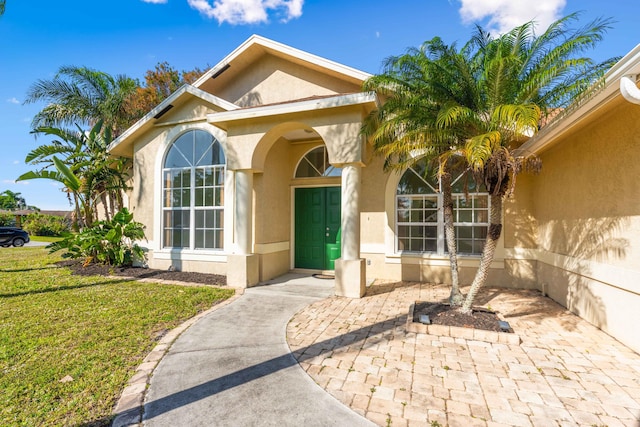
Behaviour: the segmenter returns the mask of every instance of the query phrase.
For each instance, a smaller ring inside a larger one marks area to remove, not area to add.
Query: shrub
[[[133,221],[133,215],[124,207],[108,221],[104,220],[95,222],[93,226],[85,229],[80,233],[72,235],[68,233],[64,239],[48,246],[51,252],[67,250],[62,256],[66,258],[85,258],[86,264],[93,262],[117,266],[125,266],[132,265],[134,258],[144,259],[143,249],[134,242],[145,238],[143,224]]]
[[[28,214],[23,223],[23,229],[32,235],[41,236],[60,236],[70,231],[70,225],[69,220],[58,216],[49,215],[45,215],[38,213]]]
[[[15,217],[13,214],[9,213],[0,213],[0,226],[14,226],[15,224]]]

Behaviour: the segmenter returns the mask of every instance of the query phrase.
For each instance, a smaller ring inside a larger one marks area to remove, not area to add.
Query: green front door
[[[341,220],[341,187],[323,187],[321,188],[295,188],[295,267],[320,270],[333,269],[333,262],[327,255],[326,245],[335,243]]]

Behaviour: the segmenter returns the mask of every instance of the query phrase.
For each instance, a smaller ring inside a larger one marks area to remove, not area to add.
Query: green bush
[[[94,262],[117,266],[132,265],[135,256],[139,259],[144,259],[143,249],[134,242],[145,238],[143,224],[133,221],[133,214],[123,207],[111,220],[95,222],[93,226],[77,234],[67,234],[63,240],[47,245],[51,252],[67,250],[62,256],[66,258],[85,258],[86,263]]]
[[[0,213],[0,226],[14,226],[15,224],[15,217],[13,214],[9,213]]]
[[[57,216],[49,215],[45,215],[37,213],[33,213],[26,216],[25,220],[23,222],[23,229],[32,235],[41,236],[60,236],[70,231],[70,223],[67,219]]]

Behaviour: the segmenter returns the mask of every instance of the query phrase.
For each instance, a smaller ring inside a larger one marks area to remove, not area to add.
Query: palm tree
[[[21,195],[21,193],[12,192],[11,190],[4,190],[0,195],[0,208],[6,210],[13,210],[26,209],[27,205],[25,199]]]
[[[6,0],[0,0],[0,15],[1,17],[4,13],[5,12]]]
[[[490,195],[490,222],[479,268],[460,311],[469,313],[476,294],[486,280],[502,228],[502,201],[513,192],[517,174],[524,170],[539,171],[540,160],[517,151],[522,142],[537,132],[541,118],[566,107],[593,85],[616,60],[612,59],[597,64],[587,57],[581,56],[584,51],[595,46],[609,27],[610,20],[598,19],[579,29],[571,29],[570,24],[578,20],[579,14],[573,14],[554,22],[543,34],[536,36],[534,22],[528,22],[496,38],[478,27],[470,40],[459,51],[455,45],[445,46],[438,37],[426,43],[419,49],[408,50],[408,54],[388,60],[384,73],[365,84],[365,89],[380,89],[393,103],[384,105],[363,129],[372,136],[376,150],[385,156],[385,164],[403,165],[420,160],[416,154],[424,154],[430,159],[439,159],[439,176],[445,176],[454,159],[462,163],[472,172],[477,183],[484,185]],[[450,251],[453,272],[455,257]],[[445,185],[440,189],[445,193],[450,190]]]
[[[422,160],[433,164],[428,170],[436,170],[444,200],[444,210],[445,234],[451,268],[452,287],[449,300],[452,305],[461,305],[463,298],[459,286],[456,243],[455,241],[451,184],[451,170],[460,166],[460,156],[456,156],[461,138],[451,129],[437,125],[439,113],[453,98],[468,91],[455,91],[454,85],[449,84],[456,79],[456,53],[454,48],[446,46],[438,37],[421,45],[420,49],[410,48],[405,55],[389,57],[385,62],[382,74],[374,76],[364,83],[364,90],[376,90],[384,99],[383,106],[368,117],[362,131],[372,138],[375,151],[384,157],[384,170],[402,170]]]
[[[59,182],[64,186],[70,201],[74,205],[75,219],[80,219],[85,226],[90,226],[97,218],[96,209],[100,202],[105,210],[104,215],[107,220],[123,207],[122,191],[126,189],[128,159],[110,157],[106,149],[112,140],[111,132],[108,128],[103,131],[103,121],[98,121],[88,134],[79,127],[76,133],[57,128],[37,128],[34,132],[57,137],[49,144],[42,145],[28,153],[25,162],[35,165],[45,165],[41,168],[21,175],[17,180],[42,179],[49,179]]]
[[[129,127],[134,118],[129,117],[124,105],[127,97],[134,93],[139,84],[136,80],[123,75],[119,75],[114,77],[106,73],[85,67],[69,66],[62,66],[52,80],[39,80],[29,88],[25,103],[44,101],[48,103],[41,111],[34,116],[32,123],[33,129],[72,126],[76,124],[93,126],[102,119],[105,129],[110,129],[114,135],[118,135]]]

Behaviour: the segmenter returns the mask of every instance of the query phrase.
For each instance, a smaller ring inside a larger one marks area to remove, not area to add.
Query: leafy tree
[[[446,178],[455,170],[467,171],[479,185],[483,185],[490,194],[490,224],[479,268],[461,310],[468,313],[479,288],[485,283],[502,227],[502,201],[513,192],[517,174],[524,170],[537,171],[541,165],[538,159],[518,151],[518,147],[538,130],[541,118],[566,107],[593,85],[614,62],[615,58],[597,64],[582,54],[600,41],[610,24],[609,20],[598,19],[581,28],[573,29],[569,26],[578,20],[579,14],[573,14],[554,22],[542,35],[536,36],[533,22],[529,22],[495,38],[478,26],[470,40],[461,48],[445,44],[437,37],[418,48],[409,49],[406,54],[387,59],[382,74],[373,77],[365,83],[364,90],[378,90],[386,100],[383,106],[369,117],[362,131],[372,137],[375,150],[385,157],[385,168],[402,169],[423,159],[435,163],[445,202],[445,227],[453,278],[451,301],[455,304],[461,301],[457,294],[457,265],[453,224],[449,213],[450,181]]]
[[[10,213],[0,213],[0,226],[14,226],[16,222],[16,219],[14,215]]]
[[[135,258],[144,260],[144,250],[135,242],[144,238],[144,225],[133,220],[133,214],[124,208],[115,214],[111,220],[98,221],[92,226],[77,234],[69,234],[63,240],[47,245],[51,253],[60,250],[66,250],[62,257],[69,258],[85,258],[85,264],[93,262],[117,266],[131,265]]]
[[[154,70],[148,70],[144,77],[145,82],[144,86],[140,86],[126,98],[124,108],[128,117],[138,119],[142,117],[178,89],[185,84],[190,84],[196,81],[205,71],[198,68],[188,71],[179,72],[166,62],[157,63]]]
[[[0,193],[0,209],[9,210],[13,210],[26,209],[27,205],[25,199],[21,197],[21,193],[15,193],[9,190],[5,190],[4,192]]]
[[[0,0],[0,16],[2,16],[4,14],[6,5],[6,0]]]
[[[38,113],[33,118],[32,125],[33,129],[49,128],[53,127],[62,128],[77,124],[93,126],[99,121],[103,121],[106,127],[117,136],[124,131],[134,120],[128,116],[124,106],[124,100],[138,88],[136,80],[123,75],[112,76],[104,72],[85,67],[71,66],[62,66],[52,80],[40,79],[28,89],[25,103],[31,103],[44,101],[48,104]]]
[[[93,126],[90,132],[86,134],[78,125],[78,131],[72,132],[56,128],[37,128],[36,132],[57,137],[49,144],[41,145],[27,154],[25,162],[35,165],[44,165],[41,169],[30,171],[20,176],[17,180],[42,179],[50,179],[62,183],[74,207],[75,219],[81,219],[84,225],[91,226],[97,218],[97,207],[100,201],[105,211],[105,218],[109,219],[114,212],[122,208],[122,193],[126,188],[127,175],[129,160],[124,158],[111,158],[106,150],[112,139],[110,129],[103,131],[103,123],[100,121]]]

